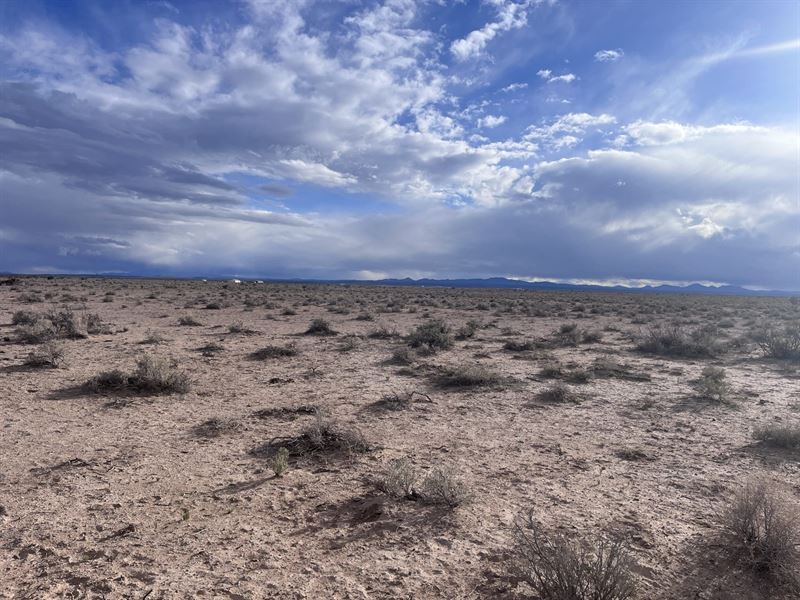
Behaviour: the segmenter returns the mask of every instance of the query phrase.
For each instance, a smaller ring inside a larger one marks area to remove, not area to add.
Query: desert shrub
[[[413,351],[405,347],[397,348],[386,362],[389,364],[405,366],[413,364],[415,358]]]
[[[582,543],[558,534],[548,534],[535,520],[531,513],[515,522],[511,570],[531,587],[541,600],[626,600],[634,597],[635,589],[627,548],[621,541],[589,540]]]
[[[565,373],[564,369],[560,363],[556,362],[548,362],[540,369],[539,374],[542,377],[548,379],[561,379],[565,377]]]
[[[218,437],[224,434],[239,431],[242,427],[241,423],[233,419],[212,418],[194,427],[193,430],[194,435],[205,438],[213,438]]]
[[[33,367],[45,367],[58,368],[64,363],[65,351],[63,345],[53,341],[47,341],[38,348],[29,353],[25,361],[25,365]]]
[[[450,388],[491,386],[496,385],[502,382],[501,376],[481,365],[470,364],[447,369],[438,374],[435,378],[435,383],[441,387]]]
[[[785,425],[779,424],[771,424],[757,427],[753,433],[753,437],[764,445],[770,447],[782,449],[789,449],[800,450],[800,424],[789,424]]]
[[[220,310],[222,307],[220,303],[218,302],[212,302],[214,301],[210,302],[205,305],[205,309],[210,310]]]
[[[374,321],[374,317],[371,313],[363,312],[365,313],[361,313],[355,317],[355,320],[360,321]]]
[[[99,319],[96,315],[79,315],[69,308],[52,310],[42,314],[25,311],[19,311],[11,318],[19,323],[16,331],[18,339],[24,343],[41,343],[49,340],[61,338],[75,339],[86,338],[89,332],[86,325],[91,324],[96,333]]]
[[[562,383],[558,383],[543,390],[537,394],[536,399],[542,402],[558,404],[567,403],[577,403],[579,400],[578,396],[567,386]]]
[[[16,332],[17,338],[20,342],[34,344],[42,343],[54,339],[58,336],[58,332],[50,321],[46,319],[39,319],[33,322],[20,325],[16,328]]]
[[[401,393],[393,392],[385,395],[372,406],[392,411],[398,411],[411,409],[415,403],[431,403],[433,402],[429,395],[415,391]]]
[[[471,494],[465,482],[457,476],[454,470],[448,467],[434,467],[421,482],[419,493],[420,499],[427,504],[442,505],[454,508],[467,502],[471,499]]]
[[[416,348],[421,347],[431,352],[447,349],[453,347],[453,338],[450,327],[447,323],[442,320],[436,319],[420,324],[409,335],[407,339],[410,346]]]
[[[98,393],[110,392],[115,391],[120,391],[126,388],[128,384],[128,376],[120,370],[114,368],[114,370],[102,372],[90,379],[87,383],[87,388],[91,391]]]
[[[139,342],[139,344],[146,345],[158,345],[163,343],[167,340],[162,334],[156,331],[152,330],[147,330],[144,339]]]
[[[281,314],[284,316],[293,316],[297,315],[297,314],[296,310],[287,307],[282,310]]]
[[[481,323],[474,320],[470,320],[462,326],[457,330],[455,335],[456,339],[463,340],[467,339],[472,338],[480,327]]]
[[[359,344],[359,337],[355,335],[347,335],[342,338],[340,343],[337,348],[338,351],[343,352],[349,352],[353,351],[357,349]]]
[[[18,310],[13,313],[11,321],[12,325],[31,325],[37,322],[41,317],[39,314],[34,311],[28,310]]]
[[[237,321],[228,326],[228,332],[232,334],[253,335],[258,332],[244,325],[243,321]]]
[[[630,366],[622,364],[609,357],[598,357],[594,362],[591,368],[591,376],[599,378],[615,378],[633,381],[651,381],[651,376],[646,373],[634,372]]]
[[[178,369],[174,361],[159,357],[144,355],[137,362],[136,369],[129,375],[117,370],[103,372],[89,380],[86,385],[93,392],[130,391],[146,394],[158,394],[187,393],[191,387],[188,375]]]
[[[179,317],[178,321],[178,325],[183,326],[200,326],[203,324],[197,320],[193,317],[189,315]]]
[[[582,343],[598,343],[602,341],[603,337],[601,331],[591,330],[589,331],[583,331],[582,336]]]
[[[104,334],[108,334],[112,333],[112,329],[110,325],[104,322],[98,314],[94,313],[89,313],[85,315],[84,320],[87,333],[93,335]]]
[[[321,318],[313,319],[304,335],[325,336],[331,336],[337,334],[326,320]]]
[[[504,343],[503,349],[507,351],[514,352],[522,352],[534,350],[536,348],[536,344],[534,342],[526,340],[522,341],[513,340],[509,340]]]
[[[554,339],[557,344],[563,346],[575,346],[579,344],[582,338],[582,332],[575,323],[569,323],[567,324],[562,324],[554,335]]]
[[[373,339],[389,339],[394,338],[399,336],[398,332],[394,329],[390,329],[390,328],[384,325],[380,325],[370,331],[366,336]]]
[[[724,369],[710,366],[703,369],[700,378],[694,382],[694,386],[697,391],[700,398],[709,400],[720,403],[725,402],[729,399],[731,388],[729,384],[726,380],[726,373]]]
[[[277,477],[281,477],[289,469],[289,452],[285,447],[281,447],[272,459],[271,467],[276,478]]]
[[[60,310],[52,310],[47,313],[46,319],[50,321],[55,329],[59,338],[67,338],[78,339],[87,337],[86,324],[86,318],[83,319],[68,307]]]
[[[129,379],[129,386],[138,392],[157,394],[184,393],[189,392],[191,385],[187,374],[178,370],[175,362],[165,358],[148,355],[144,355],[137,362],[136,368]]]
[[[201,355],[208,357],[213,356],[217,353],[221,352],[225,350],[224,346],[220,344],[212,342],[198,348],[197,350],[203,354]]]
[[[414,488],[417,481],[417,472],[410,460],[406,458],[392,460],[387,468],[375,482],[378,489],[393,498],[412,499],[416,497],[417,493]]]
[[[798,584],[798,571],[800,555],[798,548],[800,544],[800,524],[796,508],[780,494],[775,486],[763,480],[752,480],[738,491],[723,517],[723,523],[736,556],[742,563],[755,573],[771,576],[779,580],[788,580]]]
[[[591,380],[592,374],[588,371],[582,368],[566,369],[558,362],[552,362],[544,365],[539,372],[539,376],[548,379],[559,379],[578,384],[583,384],[587,383]]]
[[[640,449],[636,448],[618,448],[614,453],[616,457],[626,461],[635,461],[648,460],[649,456],[645,452]]]
[[[677,325],[653,325],[643,333],[637,343],[636,348],[640,352],[665,356],[674,356],[688,358],[712,357],[720,353],[720,346],[714,335],[714,330],[709,328],[700,328],[688,331]]]
[[[755,334],[754,337],[765,357],[785,360],[800,361],[800,325],[795,324],[780,330],[769,328],[762,332]]]
[[[323,413],[317,413],[313,423],[306,427],[299,436],[286,446],[289,451],[301,454],[328,453],[343,453],[349,455],[367,452],[370,448],[362,433],[356,429],[344,426]]]
[[[29,303],[27,304],[35,303],[39,303],[44,302],[39,292],[30,292],[28,293],[23,293],[18,297],[18,301],[22,303]]]

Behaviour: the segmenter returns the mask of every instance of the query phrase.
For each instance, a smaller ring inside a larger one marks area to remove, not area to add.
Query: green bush
[[[418,348],[423,348],[431,352],[448,349],[452,347],[454,342],[450,326],[442,320],[437,319],[426,322],[417,326],[415,330],[410,333],[408,337],[408,342],[411,347]]]

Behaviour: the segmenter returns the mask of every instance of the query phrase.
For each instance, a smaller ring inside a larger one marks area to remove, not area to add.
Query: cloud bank
[[[466,78],[463,63],[488,53],[500,34],[527,27],[530,12],[548,9],[531,2],[489,2],[494,19],[455,40],[424,26],[423,5],[410,0],[392,0],[337,15],[335,26],[312,20],[313,6],[302,3],[251,2],[226,25],[190,25],[160,17],[145,39],[110,49],[85,36],[56,26],[31,23],[1,35],[0,130],[0,269],[12,271],[99,272],[337,278],[377,272],[393,276],[512,276],[541,278],[698,280],[789,289],[800,289],[800,222],[797,130],[790,127],[733,122],[697,124],[665,119],[624,119],[608,111],[507,115],[515,106],[458,97]],[[577,75],[543,69],[528,82],[499,82],[494,89],[506,98],[558,82],[579,85]],[[623,52],[608,49],[589,56],[587,61],[616,62]]]

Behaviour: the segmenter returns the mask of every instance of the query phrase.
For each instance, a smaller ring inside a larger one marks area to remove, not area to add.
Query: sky
[[[92,273],[174,276],[347,279],[491,277],[628,284],[705,282],[800,291],[800,1],[779,1],[362,0],[152,0],[6,0],[0,4],[0,271],[35,273]]]

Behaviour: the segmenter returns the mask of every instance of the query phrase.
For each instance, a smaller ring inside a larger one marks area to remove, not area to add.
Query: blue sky
[[[797,290],[800,280],[800,3],[782,0],[685,2],[529,0],[245,1],[183,2],[5,1],[0,12],[0,271],[335,278],[511,276],[520,278],[634,283],[700,281]]]

